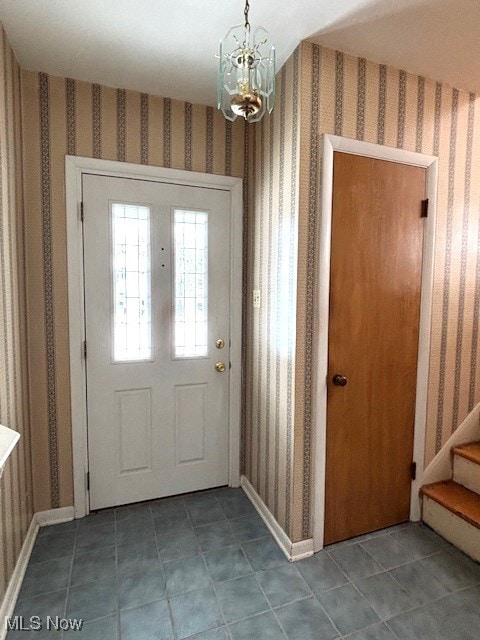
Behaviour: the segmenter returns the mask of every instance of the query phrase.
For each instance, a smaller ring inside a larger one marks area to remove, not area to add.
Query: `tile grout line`
[[[439,545],[440,549],[437,551],[427,554],[422,557],[428,557],[432,555],[436,555],[436,554],[441,552],[444,548],[442,544],[434,538],[428,534],[424,532],[422,528],[415,526],[426,538],[430,540],[434,543]],[[406,529],[400,529],[399,532],[390,532],[388,535],[392,537],[392,539],[405,549],[408,550],[408,546],[404,542],[393,537],[395,533],[398,533]],[[414,559],[418,561],[418,558]]]
[[[332,619],[319,600],[318,601],[317,593],[313,591],[306,581],[300,570],[297,569],[297,573],[309,591],[309,595],[291,600],[275,607],[273,607],[260,582],[259,582],[257,574],[271,570],[283,566],[283,563],[272,567],[268,567],[258,571],[254,571],[254,577],[263,594],[270,609],[286,638],[286,633],[276,613],[276,611],[282,608],[301,601],[309,599],[315,599],[324,612],[334,628],[338,633],[341,638],[341,634]],[[293,563],[292,563],[286,566],[293,566]]]
[[[432,557],[440,554],[444,550],[441,550],[422,556],[419,558],[413,558],[405,562],[399,563],[401,564],[396,564],[389,568],[387,568],[377,559],[364,547],[360,544],[361,547],[384,571],[378,573],[388,572],[387,573],[396,569],[401,568],[413,563],[422,561],[426,558]],[[378,574],[372,574],[372,576],[365,576],[368,577],[373,577],[373,575],[380,575]]]
[[[341,636],[343,640],[348,640],[352,638],[352,637],[360,632],[366,632],[373,629],[378,626],[382,626],[386,624],[380,620],[380,621],[376,622],[371,625],[360,630],[354,631],[353,632],[346,635]],[[399,637],[392,631],[394,630],[389,629],[393,634],[397,639]]]
[[[276,607],[272,606],[265,593],[262,586],[259,583],[259,586],[266,598],[267,604],[269,605],[269,609],[256,613],[254,616],[248,616],[235,621],[231,623],[227,623],[223,615],[223,613],[220,607],[219,608],[227,628],[230,624],[234,624],[251,618],[256,617],[265,613],[270,609],[274,615],[274,616],[282,629],[282,627],[275,614],[275,611],[279,609],[289,605],[303,600],[310,599],[313,597],[318,601],[318,593],[312,590],[306,582],[307,587],[311,593],[309,595],[283,604]],[[379,621],[370,626],[374,626],[382,624],[386,624],[388,620],[408,612],[413,611],[417,609],[421,609],[424,605],[420,605],[420,606],[401,612],[392,617],[383,619],[379,615]],[[257,574],[270,569],[273,569],[277,567],[271,567],[251,573],[235,578],[224,581],[218,584],[222,584],[226,582],[230,582],[247,576],[254,575],[258,583]],[[323,594],[346,585],[350,583],[358,591],[356,585],[347,578],[348,582],[343,585],[340,585],[340,587],[334,587],[331,589],[325,590],[321,592]],[[361,592],[359,592],[360,596],[364,599],[375,612],[375,610],[369,602]],[[436,602],[441,599],[448,596],[448,593],[435,599],[430,602]],[[209,579],[212,583],[215,593],[216,591],[215,586],[217,583],[214,582],[210,575],[209,575]],[[327,616],[331,621],[329,614],[325,611]],[[300,572],[298,572],[304,581],[305,581],[303,577]],[[168,596],[165,596],[166,597],[159,600],[168,599]],[[364,630],[365,629],[360,629],[352,633]],[[338,630],[335,624],[333,623],[334,628]],[[319,602],[320,606],[324,609],[323,605]],[[206,567],[207,573],[209,574],[208,567]],[[466,587],[463,591],[471,587]],[[134,609],[139,607],[133,607],[130,609]],[[197,636],[191,636],[191,638],[195,638]],[[183,592],[183,593],[188,593],[192,591]],[[386,572],[381,573],[388,573],[388,571],[384,571]],[[339,636],[342,637],[349,637],[347,636]],[[380,574],[373,574],[376,575],[382,575]],[[214,629],[220,628],[219,626]],[[180,595],[179,593],[174,595]],[[205,554],[201,554],[202,556]]]
[[[381,617],[378,612],[377,612],[373,606],[373,605],[368,599],[358,588],[354,582],[351,583],[352,586],[360,596],[368,605],[374,613],[378,616],[379,620],[376,624],[381,624],[383,621]]]
[[[370,578],[384,574],[390,575],[389,570],[388,570],[363,547],[361,543],[357,543],[364,551],[384,570],[379,572],[359,579],[354,581],[347,576],[346,576],[350,583],[360,595],[361,597],[365,599],[368,604],[379,618],[380,623],[386,623],[387,620],[396,616],[392,616],[389,618],[383,618],[370,601],[359,589],[356,584],[356,582],[360,582],[362,580],[366,580]],[[403,586],[399,581],[394,578],[394,576],[390,576],[405,592],[410,600],[412,596]],[[423,606],[422,604],[420,607],[415,607],[399,613],[398,615],[412,611]],[[341,567],[330,554],[328,554],[330,558],[339,568],[346,575],[343,571]],[[381,536],[376,536],[375,538],[371,538],[370,540],[373,540]],[[369,540],[365,540],[366,543]]]
[[[266,613],[270,609],[275,619],[277,619],[273,611],[269,601],[265,593],[256,576],[256,573],[248,555],[245,552],[240,542],[238,545],[243,555],[247,561],[252,570],[253,577],[255,581],[259,587],[263,595],[269,609],[268,609],[262,612],[260,612],[256,615],[261,615],[262,613]],[[227,627],[230,637],[232,637],[232,633],[230,627],[230,622]],[[223,509],[217,497],[215,496],[216,499],[219,504],[221,511],[224,513]],[[286,639],[286,635],[281,625],[279,625],[282,632]],[[223,618],[223,612],[221,611]],[[240,620],[234,622],[240,622]],[[215,592],[215,586],[214,589]]]
[[[208,565],[205,557],[205,553],[201,550],[205,568],[211,580],[213,590],[219,611],[224,623],[227,635],[232,640],[233,638],[230,626],[226,619],[221,606],[218,600],[215,584],[208,568]],[[224,516],[226,516],[221,504],[216,495],[214,495],[215,500],[221,511]],[[235,533],[230,525],[233,534],[235,535]],[[241,550],[245,558],[245,554],[241,548]],[[246,558],[248,563],[248,558]]]
[[[342,635],[331,617],[323,605],[318,598],[319,592],[313,591],[308,583],[299,569],[297,571],[303,581],[323,610],[332,624],[334,629],[338,632],[340,637],[342,637]],[[343,585],[340,585],[327,590],[324,590],[320,593],[326,593],[342,586],[346,586],[347,582]],[[347,579],[350,583],[349,578],[348,578],[338,565],[337,566],[339,569]],[[301,598],[292,602],[296,602],[303,600]],[[285,605],[293,603],[291,602],[283,604]],[[331,560],[336,564],[335,561]]]
[[[340,565],[331,554],[328,550],[326,553],[327,557],[331,560],[338,569],[345,577],[347,581],[347,582],[351,583],[353,582]]]
[[[362,596],[364,595],[359,590],[355,583],[364,580],[381,575],[384,573],[388,575],[400,586],[410,599],[414,597],[395,577],[390,574],[390,571],[417,561],[421,563],[424,568],[429,572],[428,568],[423,565],[422,560],[426,557],[431,557],[440,554],[442,551],[431,554],[420,559],[411,561],[398,566],[392,567],[392,569],[386,569],[382,563],[375,558],[369,551],[362,546],[362,543],[358,543],[361,548],[383,569],[383,571],[351,582],[351,583]],[[388,618],[383,618],[370,601],[366,598],[367,601],[372,608],[379,617],[382,623],[385,623],[392,618],[420,609],[427,605],[418,605],[397,614]],[[448,596],[445,595],[433,600],[429,603],[438,601]],[[444,586],[448,588],[448,585],[447,585],[441,581]],[[391,531],[390,533],[387,535],[391,535]]]
[[[120,603],[119,589],[118,576],[118,555],[117,532],[117,511],[115,508],[114,513],[114,531],[115,553],[115,581],[117,604],[116,618],[117,634],[117,639],[121,640],[121,626]]]
[[[424,608],[440,601],[453,595],[457,595],[453,592],[449,592],[451,593],[444,594],[438,597],[431,600],[427,603],[419,605],[416,605],[412,607],[398,613],[392,616],[385,618],[381,617],[381,622],[386,624],[390,621],[399,616],[411,613]]]
[[[382,619],[382,623],[386,624],[395,618],[407,614],[412,613],[419,610],[424,609],[426,607],[439,602],[453,595],[457,595],[456,593],[450,592],[432,600],[426,604],[419,605],[401,612],[395,615],[388,618]],[[432,616],[428,612],[427,615]]]
[[[425,558],[421,558],[423,559],[419,561],[426,570],[433,574],[436,579],[452,593],[457,593],[464,588],[458,589],[454,589],[449,586],[442,578],[438,576],[430,569],[425,565],[422,563]],[[471,585],[465,588],[470,588],[471,586],[475,586],[480,585],[480,575],[479,573],[479,577],[477,581],[476,581]],[[431,557],[433,556],[428,556]]]
[[[350,578],[343,570],[337,561],[332,557],[327,550],[327,556],[344,576],[346,578],[347,582],[343,584],[321,592],[322,594],[327,593],[336,589],[344,587],[350,585],[354,588],[367,603],[372,610],[378,615],[372,605],[365,596],[359,592],[354,583]],[[329,618],[330,618],[329,614],[325,609],[322,604],[318,599],[316,591],[315,596],[326,613]],[[333,627],[339,631],[335,624]],[[343,638],[342,634],[339,635]],[[362,631],[361,629],[356,631]]]
[[[195,528],[193,524],[191,516],[188,509],[187,503],[185,502],[185,509],[188,520],[190,523],[197,547],[210,583],[210,586],[213,592],[218,611],[219,611],[220,615],[227,630],[228,635],[230,636],[230,633],[228,627],[226,627],[226,621],[221,608],[219,604],[213,581],[212,577],[209,571],[203,551],[201,548],[198,538],[195,532]],[[172,626],[175,636],[177,636],[175,628],[173,624],[173,615],[171,612],[172,621]],[[215,502],[216,502],[223,514],[223,511],[218,503],[215,494],[214,496]],[[171,611],[170,600],[168,597],[169,608]],[[194,639],[197,634],[190,636]]]
[[[236,623],[253,618],[271,612],[283,635],[287,635],[276,614],[279,609],[301,601],[314,598],[317,602],[336,632],[340,633],[325,607],[319,599],[322,595],[351,584],[359,595],[379,617],[379,621],[367,627],[355,631],[344,636],[340,634],[340,638],[348,638],[359,632],[377,625],[385,625],[395,637],[398,637],[388,623],[395,618],[416,611],[423,609],[446,598],[457,596],[463,602],[468,603],[463,594],[480,583],[480,573],[472,573],[471,560],[446,543],[443,546],[441,539],[434,533],[415,523],[410,523],[411,526],[417,528],[426,539],[438,546],[438,550],[427,553],[418,558],[414,556],[406,562],[388,568],[373,555],[364,544],[373,543],[377,539],[381,545],[381,538],[389,542],[393,541],[402,550],[412,552],[406,539],[398,539],[394,536],[410,525],[406,525],[398,529],[393,529],[337,549],[324,549],[323,557],[329,560],[345,578],[346,583],[320,591],[314,591],[307,582],[300,569],[295,567],[295,563],[287,565],[296,568],[296,572],[306,587],[308,595],[289,601],[277,606],[272,605],[260,581],[260,575],[267,572],[285,566],[280,562],[270,567],[264,567],[255,571],[253,562],[244,547],[249,544],[264,539],[270,539],[269,535],[241,542],[236,538],[235,521],[241,519],[250,517],[247,515],[237,515],[233,518],[229,518],[227,514],[232,512],[229,505],[226,512],[217,494],[213,493],[214,503],[219,509],[222,519],[194,526],[192,516],[185,501],[181,500],[181,512],[185,513],[190,528],[186,530],[193,533],[197,552],[168,561],[163,561],[160,549],[158,532],[151,504],[146,505],[153,531],[157,559],[164,575],[165,566],[169,563],[200,555],[207,578],[214,595],[223,625],[206,631],[214,631],[223,627],[231,640],[232,636],[231,626]],[[422,604],[416,604],[412,607],[388,617],[382,617],[364,594],[357,588],[357,583],[385,574],[389,575],[408,597],[411,602],[415,601],[415,594],[402,584],[391,572],[414,563],[428,575],[432,576],[447,592]],[[208,551],[203,551],[198,534],[203,528],[225,523],[236,539],[231,546],[239,548],[251,571],[247,574],[226,580],[218,583],[214,581],[207,564],[206,555],[212,551],[220,551],[226,547],[215,547]],[[247,577],[252,575],[264,597],[268,608],[257,613],[253,616],[248,616],[231,623],[227,622],[219,603],[217,592],[222,584]],[[335,558],[333,554],[352,547],[357,544],[367,556],[371,558],[381,570],[377,573],[354,580],[349,577]],[[454,587],[447,583],[448,575],[445,579],[436,575],[424,562],[430,558],[442,555],[446,558],[457,560],[468,570],[465,577],[472,577],[473,583]],[[79,549],[81,530],[78,521],[74,530],[73,548],[71,556],[62,556],[58,559],[70,557],[70,564],[64,606],[65,615],[67,615],[71,593],[74,569],[76,558],[89,551],[88,546],[83,552]],[[117,632],[121,638],[118,559],[119,546],[118,541],[118,533],[117,510],[114,510],[113,528],[114,536],[116,603],[115,613],[117,622]],[[171,596],[168,594],[165,580],[165,595],[161,598],[156,598],[153,602],[125,608],[125,610],[135,610],[158,601],[167,600],[167,604],[173,631],[177,640],[178,636],[173,625],[173,616],[169,598],[186,593],[190,593],[196,589],[190,589]],[[84,529],[85,533],[106,525],[94,523],[91,527]],[[106,614],[87,622],[94,622],[108,618],[113,614]],[[205,632],[198,632],[188,638],[192,640],[200,636]],[[36,595],[44,595],[62,590],[56,589],[50,592],[43,592]],[[143,536],[140,542],[136,540],[133,544],[144,542]],[[200,515],[204,512],[200,504]],[[67,637],[64,630],[61,637]]]
[[[276,614],[261,584],[256,575],[256,573],[254,570],[254,577],[255,581],[259,587],[272,614],[283,634],[286,639],[287,640],[288,640],[287,635]],[[264,569],[264,571],[268,570],[269,569]]]
[[[166,604],[168,611],[172,632],[175,639],[177,635],[175,629],[172,610],[171,608],[170,599],[167,592],[166,577],[164,567],[164,563],[162,559],[158,544],[157,531],[155,524],[155,519],[154,519],[151,505],[150,503],[149,508],[154,533],[155,545],[157,553],[157,558],[160,564],[162,572],[164,583],[165,584],[164,589],[165,597],[158,600],[152,601],[154,602],[166,600]],[[146,605],[141,605],[138,607],[132,607],[132,609],[138,608]],[[119,640],[121,639],[121,628],[120,630]],[[120,618],[120,610],[119,612],[119,620]],[[149,604],[154,604],[152,603],[146,603]]]
[[[215,583],[211,575],[204,555],[202,553],[202,558],[206,572],[211,583],[211,587],[213,591],[218,610],[223,621],[223,625],[225,628],[230,639],[232,638],[230,628],[227,623],[225,616],[219,602],[215,586]]]
[[[318,599],[316,595],[314,593],[314,597],[317,602],[320,606],[329,620],[333,627],[338,633],[339,637],[343,637],[330,615],[322,604]]]
[[[71,560],[69,575],[67,584],[66,595],[64,605],[64,613],[65,617],[67,616],[69,603],[70,591],[71,583],[72,579],[74,562],[75,558],[76,550],[76,543],[78,531],[78,521],[75,530]],[[62,629],[61,638],[64,638],[65,633]]]
[[[385,624],[388,629],[393,635],[396,638],[398,638],[398,640],[402,640],[400,638],[391,627],[387,622],[382,623]]]

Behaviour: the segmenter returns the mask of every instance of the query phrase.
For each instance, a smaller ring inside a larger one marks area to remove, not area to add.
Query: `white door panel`
[[[87,356],[88,435],[91,509],[139,501],[227,484],[228,476],[230,241],[230,193],[220,190],[85,174],[83,178],[85,293]],[[218,360],[227,366],[223,374],[214,368]],[[215,342],[220,337],[226,342],[224,349],[216,349]]]

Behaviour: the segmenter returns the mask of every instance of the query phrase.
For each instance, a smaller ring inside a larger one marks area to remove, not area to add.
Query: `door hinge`
[[[416,462],[412,462],[410,468],[410,475],[412,480],[416,480],[417,464]]]
[[[84,205],[83,200],[80,204],[80,216],[81,222],[84,222]]]
[[[88,342],[84,341],[83,346],[83,351],[84,359],[88,358],[87,357],[87,343]]]
[[[424,199],[426,200],[422,200],[421,209],[421,217],[424,218],[428,217],[429,205],[429,199]]]
[[[90,474],[88,471],[86,474],[86,486],[88,492],[90,489]]]

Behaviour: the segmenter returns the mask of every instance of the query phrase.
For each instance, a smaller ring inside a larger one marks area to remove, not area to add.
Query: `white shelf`
[[[13,430],[2,425],[0,425],[0,475],[3,468],[10,454],[14,448],[20,437],[19,433]]]

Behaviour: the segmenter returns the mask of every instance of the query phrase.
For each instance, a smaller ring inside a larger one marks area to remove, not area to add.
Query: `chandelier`
[[[232,27],[220,42],[218,88],[218,107],[229,121],[233,121],[239,116],[244,117],[247,122],[258,122],[268,110],[269,114],[273,109],[275,97],[275,46],[268,44],[269,33],[263,28],[258,26],[252,34],[249,19],[249,0],[246,0],[244,12],[244,24]]]

